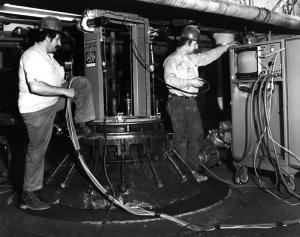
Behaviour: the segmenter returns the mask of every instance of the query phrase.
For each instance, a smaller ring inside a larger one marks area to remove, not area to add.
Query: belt
[[[195,96],[181,96],[173,94],[171,94],[170,93],[169,98],[174,98],[187,99],[191,99],[192,100],[196,98]]]

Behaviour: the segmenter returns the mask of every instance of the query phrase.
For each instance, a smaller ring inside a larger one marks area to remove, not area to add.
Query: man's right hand
[[[69,98],[73,98],[75,95],[76,94],[74,88],[67,88],[69,89],[65,89],[65,96]]]
[[[191,80],[190,81],[191,84],[190,85],[197,88],[202,87],[205,83],[205,81],[201,78],[195,78]]]
[[[69,98],[73,98],[76,94],[75,90],[72,88],[68,88],[53,86],[46,83],[42,81],[39,81],[35,79],[34,81],[29,82],[29,89],[31,93],[36,94],[42,96],[65,96]]]
[[[240,44],[236,41],[231,41],[233,42],[230,42],[224,45],[228,48],[226,49],[233,47],[233,46],[237,46]]]

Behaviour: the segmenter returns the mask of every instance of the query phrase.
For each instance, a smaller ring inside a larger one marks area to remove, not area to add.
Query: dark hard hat
[[[185,26],[180,35],[180,37],[183,37],[188,39],[197,41],[201,39],[200,38],[201,33],[197,26],[195,25],[187,25],[189,26]]]
[[[44,29],[56,31],[59,33],[63,33],[62,30],[63,30],[63,26],[61,21],[55,17],[49,16],[48,16],[44,18],[40,21],[39,29]]]

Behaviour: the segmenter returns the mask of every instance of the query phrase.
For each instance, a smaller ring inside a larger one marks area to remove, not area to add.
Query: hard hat
[[[41,29],[45,29],[49,30],[56,31],[59,33],[63,33],[63,26],[61,21],[55,17],[50,16],[46,16],[48,17],[43,18],[40,22],[39,28]]]
[[[187,25],[189,26],[185,26],[180,35],[180,37],[182,37],[192,40],[196,41],[200,40],[200,37],[201,33],[197,26],[195,25]]]

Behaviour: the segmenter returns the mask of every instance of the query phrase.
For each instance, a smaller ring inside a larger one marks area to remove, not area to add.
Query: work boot
[[[59,204],[60,198],[59,200],[59,195],[60,194],[56,193],[49,195],[49,192],[46,191],[42,189],[40,190],[39,190],[37,194],[40,200],[44,202],[46,202],[52,205],[54,205]]]
[[[50,205],[46,202],[40,200],[36,193],[37,192],[31,191],[33,192],[28,192],[24,191],[21,197],[20,206],[21,209],[41,210],[45,210],[50,208]]]
[[[77,137],[81,137],[88,138],[95,137],[100,134],[97,134],[99,133],[93,131],[83,122],[81,123],[75,123],[75,128]]]
[[[201,174],[197,172],[193,173],[193,176],[194,178],[198,183],[206,181],[208,178],[206,175]]]
[[[76,123],[75,125],[76,133],[78,137],[89,137],[89,136],[91,133],[92,132],[90,128],[83,122],[84,123]]]

